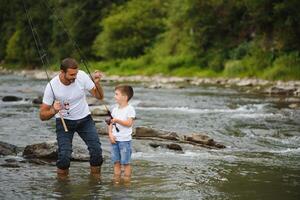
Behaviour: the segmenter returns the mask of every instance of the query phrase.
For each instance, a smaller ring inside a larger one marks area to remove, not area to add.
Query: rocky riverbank
[[[193,86],[206,85],[218,85],[226,87],[237,87],[245,90],[248,92],[255,92],[272,95],[295,96],[300,97],[300,80],[294,81],[273,81],[265,80],[254,78],[210,78],[188,77],[167,77],[158,75],[156,76],[145,76],[138,75],[134,76],[104,76],[103,79],[104,82],[138,82],[144,84],[145,87],[150,88],[156,89],[161,88],[184,88],[189,85]],[[47,78],[45,71],[39,70],[26,70],[14,71],[5,69],[0,67],[0,74],[6,74],[10,73],[23,76],[42,80],[46,80]],[[50,77],[55,76],[58,72],[49,71],[48,73]]]

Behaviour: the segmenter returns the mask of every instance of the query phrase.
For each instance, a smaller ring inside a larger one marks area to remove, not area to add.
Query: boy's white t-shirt
[[[43,103],[48,105],[52,105],[54,101],[54,97],[51,87],[52,85],[56,100],[60,102],[63,108],[64,109],[60,111],[65,119],[76,120],[81,119],[85,117],[90,114],[90,112],[86,98],[86,94],[85,96],[86,91],[90,91],[95,85],[88,75],[84,71],[79,70],[76,78],[74,82],[69,85],[64,85],[60,80],[58,75],[54,77],[51,81],[51,85],[48,83],[45,90],[43,99]],[[59,118],[60,117],[58,113],[54,117]]]
[[[127,120],[130,118],[135,118],[135,114],[136,115],[134,107],[129,104],[127,106],[123,108],[119,108],[118,104],[114,106],[111,113],[112,117],[118,119],[123,120]],[[117,132],[115,127],[113,124],[112,134],[116,137],[116,141],[128,141],[132,140],[132,126],[130,127],[124,126],[117,123],[116,124],[117,128],[118,126],[119,132]]]

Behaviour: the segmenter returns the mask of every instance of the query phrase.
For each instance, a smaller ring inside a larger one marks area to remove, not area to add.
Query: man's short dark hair
[[[61,63],[60,69],[64,71],[65,72],[67,72],[68,67],[69,68],[73,69],[77,69],[79,66],[76,60],[72,58],[66,58],[62,60]]]
[[[129,101],[133,96],[134,92],[132,87],[128,85],[119,85],[115,87],[115,91],[118,90],[122,93],[122,94],[127,96],[127,101]]]

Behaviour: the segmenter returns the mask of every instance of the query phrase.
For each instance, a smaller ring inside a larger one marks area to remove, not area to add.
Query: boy
[[[130,164],[132,149],[131,150],[132,131],[132,127],[134,122],[135,116],[135,112],[134,107],[127,103],[132,97],[134,93],[132,87],[127,85],[120,85],[115,88],[115,95],[114,97],[117,104],[112,110],[111,114],[112,118],[108,128],[109,138],[112,145],[112,151],[111,153],[112,157],[112,161],[114,164],[114,176],[115,180],[119,180],[121,176],[121,167],[124,166],[124,180],[129,182],[131,175],[131,168]]]

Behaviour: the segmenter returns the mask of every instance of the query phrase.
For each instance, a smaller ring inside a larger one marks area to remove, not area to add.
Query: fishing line
[[[43,47],[37,31],[33,23],[33,21],[30,14],[29,13],[24,0],[22,0],[23,6],[25,11],[26,17],[30,26],[31,31],[34,39],[35,45],[37,49],[39,56],[40,59],[42,63],[42,67],[44,70],[46,74],[48,83],[49,83],[51,90],[53,94],[54,102],[56,98],[56,97],[51,83],[49,75],[46,69],[49,67],[49,62],[48,58],[47,53]],[[68,132],[68,129],[65,122],[63,117],[60,111],[58,112],[59,114],[61,119],[65,132]]]

